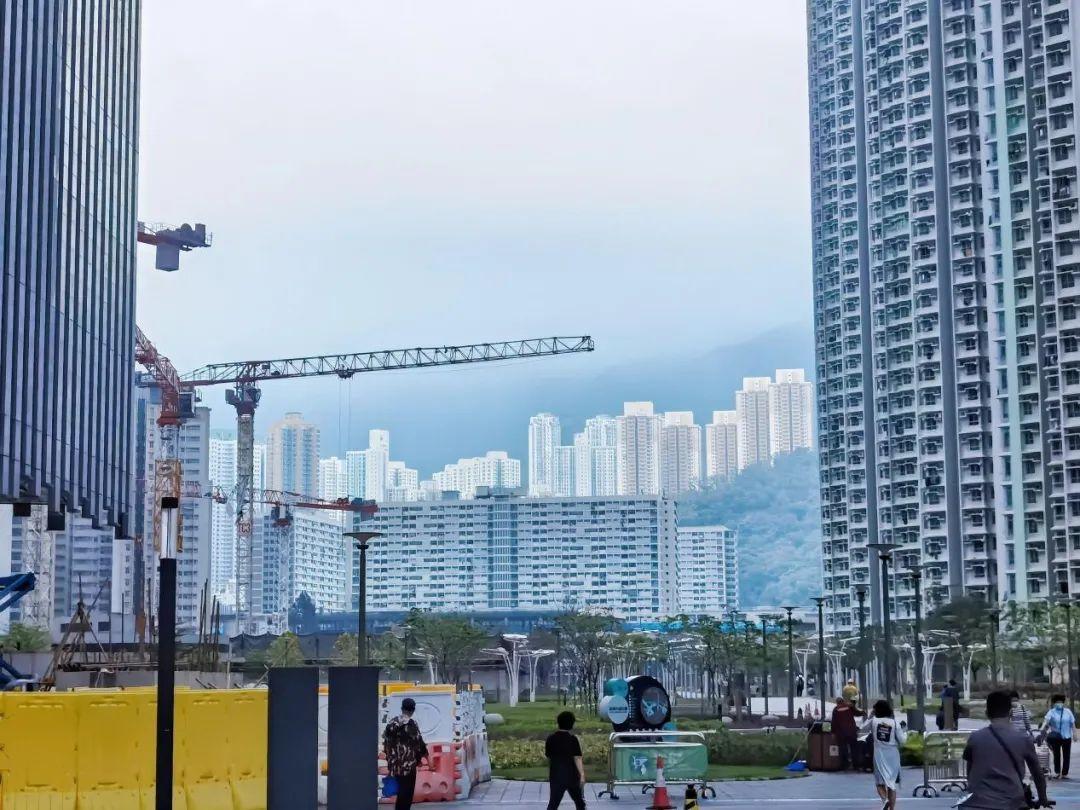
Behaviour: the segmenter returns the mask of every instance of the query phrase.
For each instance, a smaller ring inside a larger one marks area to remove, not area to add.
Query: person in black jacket
[[[583,790],[586,780],[583,764],[582,751],[578,738],[571,733],[576,720],[573,712],[565,711],[557,715],[557,730],[546,739],[545,754],[549,761],[549,776],[550,798],[547,810],[556,810],[565,794],[569,794],[577,810],[582,810],[586,807],[583,794]]]

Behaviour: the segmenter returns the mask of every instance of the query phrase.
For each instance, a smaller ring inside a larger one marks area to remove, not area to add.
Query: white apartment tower
[[[482,457],[459,459],[457,463],[446,465],[443,470],[433,475],[431,487],[426,488],[433,492],[456,492],[462,499],[470,499],[475,496],[477,487],[504,489],[517,489],[521,487],[521,460],[511,459],[506,451],[489,451]]]
[[[737,421],[738,457],[740,471],[754,464],[771,462],[770,422],[769,407],[769,389],[773,381],[767,377],[743,378],[743,388],[735,393]]]
[[[419,498],[419,473],[417,469],[407,467],[404,462],[392,461],[388,465],[388,475],[386,497],[386,501],[413,501]]]
[[[702,526],[681,526],[677,528],[680,587],[680,611],[693,617],[708,616],[719,619],[729,612],[739,608],[739,558],[736,532],[722,525]]]
[[[555,448],[562,445],[561,423],[558,417],[549,413],[541,413],[531,417],[529,422],[528,449],[529,478],[528,487],[530,496],[549,496],[555,492]]]
[[[693,413],[686,411],[664,413],[660,445],[661,487],[662,493],[669,498],[700,487],[702,476],[702,427],[694,423]]]
[[[652,402],[626,402],[622,416],[617,417],[617,453],[618,495],[655,495],[660,493],[660,446],[662,426],[661,417],[655,414]]]
[[[286,413],[285,418],[272,425],[269,432],[266,459],[267,464],[266,477],[267,489],[293,492],[308,496],[317,496],[319,491],[318,483],[320,434],[317,426],[304,420],[299,412]]]
[[[711,424],[705,426],[705,475],[708,480],[726,482],[731,480],[739,473],[738,460],[738,420],[736,411],[714,411]]]
[[[618,421],[614,416],[598,415],[587,420],[584,431],[574,436],[574,466],[575,488],[572,494],[583,497],[616,495],[618,491],[617,449],[618,445]]]
[[[812,431],[814,390],[812,383],[806,381],[804,369],[777,369],[774,382],[769,386],[770,452],[772,457],[813,447]]]
[[[234,500],[222,503],[214,501],[211,505],[211,592],[221,599],[234,600],[229,596],[235,591],[236,569],[236,547],[237,539]],[[214,430],[209,441],[209,474],[211,487],[219,489],[230,498],[234,497],[237,479],[237,441],[229,434]]]
[[[895,543],[894,572],[923,564],[924,613],[943,600],[964,593],[992,596],[1008,589],[1014,570],[1027,580],[1024,568],[1036,549],[1046,549],[1046,520],[1015,520],[1002,509],[996,518],[999,535],[1015,531],[1016,546],[995,551],[990,404],[1018,422],[1044,419],[1038,376],[1014,378],[1018,349],[1029,363],[1044,364],[1058,335],[1052,326],[1038,336],[1034,318],[1044,325],[1056,318],[1055,295],[1067,274],[1055,254],[1061,235],[1032,233],[1041,217],[1059,217],[1051,174],[1059,165],[1051,147],[1053,115],[1048,117],[1051,42],[1047,19],[1068,15],[1067,3],[1048,0],[955,0],[860,3],[849,0],[808,0],[817,409],[827,626],[841,631],[857,627],[855,588],[870,584],[872,616],[881,616],[880,565],[870,543]],[[1037,432],[1031,445],[1023,429],[1003,438],[1010,449],[998,463],[1031,484],[998,493],[1002,501],[1044,512],[1047,475]],[[912,579],[896,575],[889,611],[902,619],[914,613]],[[1066,83],[1068,111],[1061,113],[1070,133],[1076,88]],[[1074,147],[1066,147],[1068,171],[1076,172]],[[1031,311],[1027,318],[1016,305],[1022,292]],[[1046,572],[1047,561],[1040,553],[1034,567]],[[996,582],[994,556],[1005,563]],[[1006,336],[992,347],[991,329]],[[1072,69],[1062,66],[1059,77],[1068,82]]]
[[[553,460],[552,495],[565,497],[575,495],[577,486],[576,462],[579,448],[572,446],[560,446],[554,448]]]
[[[319,498],[326,500],[336,500],[348,497],[348,481],[346,461],[338,457],[335,456],[319,460]]]

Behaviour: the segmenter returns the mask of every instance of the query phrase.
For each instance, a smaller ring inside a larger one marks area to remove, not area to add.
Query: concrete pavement
[[[815,773],[803,778],[781,780],[716,783],[717,798],[701,802],[703,810],[708,807],[727,808],[758,806],[772,810],[880,810],[880,801],[876,799],[872,777],[868,774],[831,774]],[[504,807],[525,810],[544,810],[548,797],[547,786],[543,783],[495,781],[477,788],[470,800],[441,806],[448,808]],[[960,794],[944,794],[938,799],[913,799],[910,792],[921,782],[921,769],[905,769],[899,806],[932,810],[953,807]],[[608,798],[598,799],[597,795],[605,786],[589,784],[585,796],[590,807],[646,808],[650,800],[640,793],[640,788],[626,787],[619,790],[620,800],[616,802]],[[1051,782],[1050,793],[1060,810],[1080,810],[1080,781]],[[673,802],[682,807],[682,786],[670,786]],[[562,807],[572,808],[570,800],[564,799]]]

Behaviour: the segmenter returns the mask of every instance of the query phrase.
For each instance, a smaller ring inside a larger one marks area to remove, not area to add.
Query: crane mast
[[[254,583],[252,534],[254,522],[254,505],[257,499],[254,483],[254,416],[262,394],[257,384],[269,380],[330,376],[346,379],[362,373],[481,363],[589,352],[596,348],[590,336],[553,337],[450,346],[394,349],[371,352],[324,355],[268,360],[251,360],[207,365],[183,375],[180,384],[182,391],[217,385],[232,385],[226,393],[226,400],[237,412],[237,486],[236,490],[237,564],[237,615],[244,631],[254,630],[254,611],[251,601]]]

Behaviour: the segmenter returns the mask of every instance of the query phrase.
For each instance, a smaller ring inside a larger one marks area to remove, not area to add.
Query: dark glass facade
[[[98,525],[114,525],[126,533],[129,512],[134,332],[140,0],[0,0],[0,500],[46,501],[54,511],[79,512]]]

